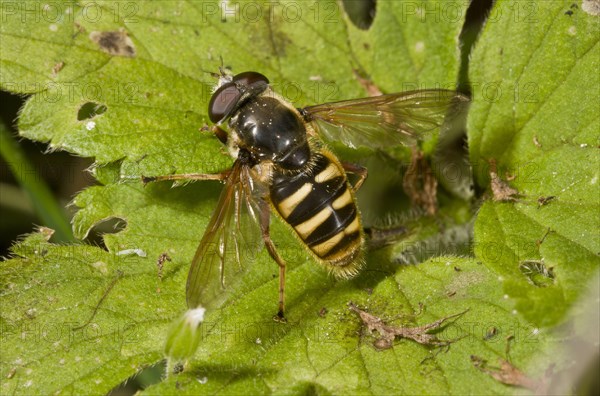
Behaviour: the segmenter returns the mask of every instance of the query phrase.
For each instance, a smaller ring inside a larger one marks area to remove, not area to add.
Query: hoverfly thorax
[[[261,95],[240,108],[236,115],[230,119],[230,128],[237,133],[243,146],[247,148],[253,155],[255,160],[259,162],[268,160],[281,167],[288,170],[300,169],[310,160],[310,150],[307,139],[306,128],[295,110],[291,109],[278,99],[267,95]]]

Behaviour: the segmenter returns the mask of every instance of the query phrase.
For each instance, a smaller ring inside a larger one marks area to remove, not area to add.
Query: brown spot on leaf
[[[353,72],[357,80],[360,84],[365,90],[369,96],[373,97],[375,96],[379,96],[383,94],[379,88],[374,84],[370,78],[364,77],[360,70],[354,69]]]
[[[164,263],[167,261],[172,261],[172,260],[169,255],[165,252],[161,253],[163,254],[160,254],[157,260],[157,270],[158,278],[159,282],[162,282]],[[157,287],[157,293],[160,293],[161,291],[160,287]]]
[[[600,1],[598,0],[583,0],[582,3],[581,8],[582,10],[590,15],[596,16],[600,15]]]
[[[134,43],[129,37],[127,33],[123,28],[117,31],[110,31],[104,32],[94,31],[89,34],[89,38],[98,45],[105,52],[111,55],[116,56],[134,57],[136,54]]]
[[[65,64],[65,63],[61,61],[55,64],[52,69],[52,73],[53,77],[56,77],[58,73],[62,70]]]

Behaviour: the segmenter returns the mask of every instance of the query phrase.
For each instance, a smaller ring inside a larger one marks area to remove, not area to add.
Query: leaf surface
[[[47,242],[47,231],[30,235],[13,248],[14,257],[1,264],[2,348],[0,371],[2,393],[106,393],[144,367],[160,362],[168,326],[185,308],[185,282],[189,264],[221,190],[217,182],[194,183],[172,189],[168,182],[142,186],[140,176],[193,172],[215,172],[229,167],[232,161],[218,140],[199,129],[207,122],[206,109],[214,79],[204,70],[217,71],[222,61],[235,72],[255,70],[267,75],[278,92],[298,106],[366,96],[370,83],[385,93],[417,88],[453,88],[458,71],[458,38],[466,8],[466,2],[379,2],[373,26],[364,32],[351,24],[337,2],[230,3],[181,1],[135,2],[51,3],[60,10],[55,19],[22,19],[19,12],[2,23],[1,88],[30,95],[18,121],[21,135],[48,144],[50,148],[96,158],[95,177],[102,183],[79,193],[73,202],[79,209],[73,221],[75,235],[82,239],[97,224],[113,217],[123,220],[125,228],[103,237],[107,249],[83,245],[57,245]],[[523,195],[517,203],[486,201],[476,216],[474,258],[436,257],[417,266],[397,266],[398,254],[419,257],[420,239],[412,250],[399,245],[368,256],[365,271],[352,281],[334,282],[312,259],[281,221],[273,220],[273,239],[289,265],[286,294],[288,325],[271,322],[277,303],[277,267],[265,251],[245,258],[256,261],[255,269],[232,294],[222,310],[209,313],[202,327],[204,338],[187,371],[146,389],[147,393],[454,393],[506,393],[509,389],[472,367],[471,354],[488,359],[506,358],[507,335],[519,340],[510,347],[511,361],[532,377],[540,378],[551,362],[564,369],[566,360],[553,352],[558,338],[552,326],[564,320],[598,269],[598,161],[598,93],[585,88],[598,84],[598,20],[582,12],[564,16],[565,5],[553,2],[529,2],[537,7],[535,23],[512,23],[528,14],[501,1],[496,4],[497,21],[487,24],[471,62],[475,99],[469,115],[469,153],[480,186],[489,184],[488,160],[496,159],[501,176]],[[391,350],[379,351],[357,316],[346,308],[350,301],[391,324],[422,325],[469,309],[439,333],[440,338],[455,341],[445,350],[398,339]],[[554,278],[547,287],[534,286],[519,266],[525,262],[552,268]],[[463,202],[442,203],[444,216],[468,224],[469,208]],[[113,32],[130,51],[119,55],[96,39],[101,32]],[[439,240],[430,234],[433,219],[423,222],[427,250]],[[159,279],[156,261],[163,252],[171,257]],[[488,83],[497,83],[503,93],[492,100]],[[42,13],[40,2],[22,3]],[[538,198],[555,196],[541,206]]]
[[[489,182],[490,160],[496,160],[499,175],[519,192],[516,202],[486,202],[479,211],[475,227],[475,255],[503,277],[506,293],[517,301],[517,309],[538,326],[549,326],[560,322],[571,305],[586,289],[587,280],[594,277],[600,266],[600,196],[598,188],[600,173],[600,157],[598,149],[600,122],[598,107],[600,92],[600,77],[596,71],[600,57],[600,26],[598,18],[559,2],[514,3],[499,1],[473,53],[471,69],[471,80],[475,88],[474,101],[469,114],[469,149],[477,180],[484,185]],[[552,276],[547,287],[541,287],[531,280],[530,266],[552,271]]]

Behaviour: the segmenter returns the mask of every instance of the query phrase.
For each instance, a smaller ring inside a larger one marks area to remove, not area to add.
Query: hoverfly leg
[[[212,131],[222,144],[227,145],[228,136],[227,132],[218,126],[214,125],[209,129]]]
[[[141,176],[144,185],[151,182],[163,181],[167,181],[169,180],[174,181],[187,180],[191,181],[198,180],[217,180],[221,181],[227,179],[231,172],[230,170],[229,170],[218,173],[212,174],[198,174],[194,173],[184,174],[180,174],[157,176]]]
[[[366,179],[368,175],[367,168],[357,164],[345,162],[341,162],[343,167],[346,172],[352,173],[358,176],[358,180],[356,182],[353,187],[355,194],[360,188]]]
[[[147,177],[142,175],[142,180],[144,185],[150,182],[163,181],[169,180],[174,181],[187,180],[191,181],[198,180],[217,180],[222,181],[228,178],[232,170],[227,170],[222,172],[214,174],[194,174],[196,173],[170,175]],[[216,125],[209,128],[223,144],[227,144],[228,135],[226,131]],[[208,130],[208,125],[200,129],[203,130]]]
[[[270,206],[265,200],[261,200],[260,215],[260,225],[263,239],[266,247],[271,257],[275,260],[279,267],[279,293],[278,312],[273,318],[275,321],[284,323],[287,322],[284,315],[285,282],[285,271],[286,265],[284,260],[279,255],[276,250],[276,248],[270,237]]]

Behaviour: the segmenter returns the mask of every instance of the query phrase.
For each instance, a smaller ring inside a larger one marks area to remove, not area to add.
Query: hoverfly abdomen
[[[309,166],[294,176],[281,172],[275,173],[270,191],[270,199],[282,218],[293,227],[299,237],[310,249],[314,255],[338,277],[346,277],[354,275],[359,270],[361,253],[364,239],[359,215],[351,188],[341,165],[333,155],[326,150],[317,150]]]

